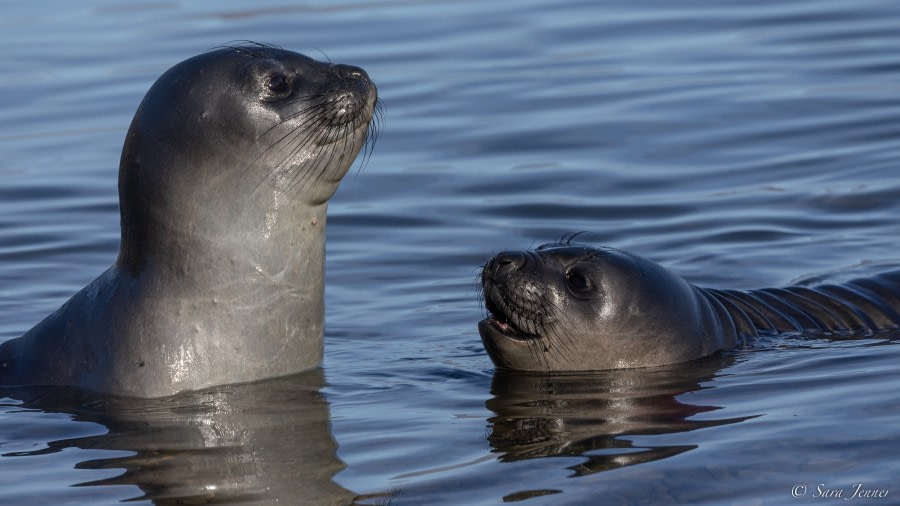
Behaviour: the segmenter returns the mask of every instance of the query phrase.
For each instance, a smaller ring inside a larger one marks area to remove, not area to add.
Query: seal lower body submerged
[[[302,55],[263,44],[220,48],[184,61],[162,75],[145,96],[128,131],[120,163],[119,182],[122,235],[120,254],[114,265],[22,337],[0,344],[0,385],[70,385],[118,395],[153,397],[212,386],[286,375],[319,365],[323,354],[325,222],[327,203],[363,146],[371,144],[378,92],[366,73],[357,67],[319,62]]]

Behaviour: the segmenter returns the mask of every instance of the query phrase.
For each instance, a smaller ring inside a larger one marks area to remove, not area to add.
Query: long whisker
[[[367,165],[374,151],[375,145],[382,129],[384,120],[383,111],[383,103],[381,99],[377,99],[375,105],[372,119],[368,127],[362,152],[361,161],[359,167],[353,177],[356,178]]]
[[[544,310],[544,314],[560,315],[567,320],[564,325],[560,322],[556,325],[549,325],[552,328],[555,339],[551,340],[558,344],[554,348],[559,351],[560,355],[565,359],[573,359],[578,352],[578,348],[574,346],[574,341],[565,329],[573,328],[577,328],[576,324],[570,317],[567,312],[545,294],[541,294],[541,302],[552,308],[552,311]],[[568,357],[564,356],[565,352],[571,354]],[[561,336],[558,331],[563,331]],[[548,325],[544,325],[545,330]],[[547,322],[552,324],[554,322]]]
[[[262,151],[251,163],[248,168],[249,171],[261,161],[266,165],[265,161],[279,155],[284,151],[289,149],[291,154],[281,157],[282,161],[271,170],[263,171],[263,177],[255,184],[254,192],[267,181],[278,176],[279,170],[283,170],[286,162],[295,156],[309,145],[318,129],[316,124],[318,115],[316,111],[322,105],[315,105],[310,107],[303,109],[283,120],[265,132],[259,139],[264,139],[274,132],[276,128],[283,127],[291,120],[303,114],[309,115],[309,119],[305,120],[289,129],[278,139],[270,142],[268,148]]]
[[[251,195],[257,194],[261,189],[273,187],[280,193],[290,193],[301,192],[314,187],[321,181],[329,180],[329,174],[337,169],[345,171],[361,152],[360,171],[371,158],[383,121],[383,104],[377,99],[368,114],[361,111],[351,116],[346,116],[347,105],[340,96],[330,92],[298,96],[278,105],[276,110],[285,112],[278,122],[261,133],[257,140],[258,145],[264,146],[245,170],[249,176],[255,178]],[[355,107],[363,108],[369,105],[358,103]],[[331,179],[336,179],[342,172]]]

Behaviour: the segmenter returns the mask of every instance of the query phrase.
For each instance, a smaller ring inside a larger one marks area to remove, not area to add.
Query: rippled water
[[[898,265],[900,193],[900,3],[872,1],[653,2],[500,2],[399,0],[386,2],[180,3],[47,2],[6,5],[0,27],[0,227],[0,340],[19,336],[111,264],[118,249],[117,164],[125,130],[140,99],[159,74],[184,58],[233,40],[252,39],[366,68],[386,105],[384,132],[367,167],[345,180],[329,208],[326,353],[323,370],[262,384],[220,388],[154,401],[110,399],[63,389],[6,391],[0,410],[0,504],[213,501],[307,503],[490,504],[528,500],[528,504],[769,504],[821,502],[827,494],[853,495],[856,486],[889,494],[856,502],[887,505],[900,497],[898,336],[837,341],[801,336],[774,338],[702,361],[656,369],[562,376],[497,374],[481,348],[475,324],[482,316],[474,281],[480,264],[494,252],[552,241],[569,231],[591,231],[593,240],[651,257],[703,286],[746,288],[880,271]]]

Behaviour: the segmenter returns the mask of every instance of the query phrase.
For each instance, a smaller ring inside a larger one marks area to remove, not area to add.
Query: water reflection
[[[494,376],[491,390],[494,397],[486,402],[487,407],[496,414],[489,418],[490,432],[488,439],[492,448],[501,454],[500,461],[509,461],[558,456],[582,456],[585,461],[569,468],[578,476],[666,458],[694,449],[697,445],[672,445],[648,446],[635,443],[630,436],[669,434],[740,422],[753,417],[691,420],[692,416],[717,410],[716,406],[695,405],[687,401],[684,394],[704,389],[703,383],[712,380],[718,372],[732,363],[734,358],[724,355],[665,367],[575,374],[525,373],[498,370]]]
[[[162,399],[138,399],[104,398],[62,388],[3,391],[5,395],[24,401],[23,408],[73,414],[75,420],[99,423],[109,429],[107,434],[58,440],[37,451],[6,453],[3,457],[23,458],[62,451],[70,448],[131,451],[133,455],[84,461],[76,466],[81,469],[124,469],[123,473],[113,478],[81,483],[81,486],[137,485],[145,495],[136,499],[151,500],[157,503],[200,503],[226,501],[296,504],[347,504],[353,500],[354,494],[336,484],[332,478],[346,466],[336,456],[337,445],[331,433],[328,403],[318,391],[325,383],[321,369],[307,373],[251,384],[218,387]]]

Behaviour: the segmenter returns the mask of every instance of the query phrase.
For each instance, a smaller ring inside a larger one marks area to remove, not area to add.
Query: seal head
[[[329,200],[367,139],[377,96],[374,86],[362,68],[319,62],[299,54],[267,46],[223,48],[191,58],[173,67],[157,80],[142,102],[128,132],[120,165],[119,184],[123,239],[119,262],[134,273],[149,258],[160,260],[171,256],[172,231],[186,224],[172,217],[188,216],[193,229],[200,226],[216,244],[226,240],[246,241],[261,232],[271,234],[286,207],[316,207]]]
[[[479,322],[478,328],[488,354],[498,367],[534,371],[575,371],[646,367],[687,361],[734,345],[734,337],[715,332],[716,324],[715,314],[704,297],[698,295],[696,288],[654,262],[619,250],[554,244],[541,247],[534,251],[511,251],[498,254],[484,266],[481,277],[486,307],[491,316]]]

